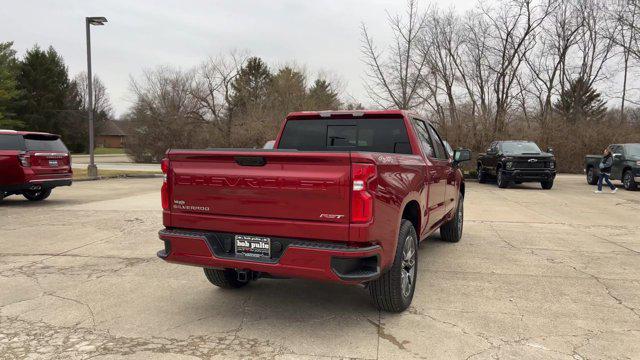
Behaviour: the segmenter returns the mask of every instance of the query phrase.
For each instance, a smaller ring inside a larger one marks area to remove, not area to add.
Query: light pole
[[[92,84],[93,80],[92,76],[91,59],[90,25],[104,25],[108,20],[104,17],[86,17],[86,31],[87,53],[87,88],[88,92],[87,96],[88,104],[89,132],[89,140],[90,162],[87,169],[87,174],[89,178],[93,179],[97,178],[98,174],[97,167],[94,161],[94,129],[93,106],[93,93]]]

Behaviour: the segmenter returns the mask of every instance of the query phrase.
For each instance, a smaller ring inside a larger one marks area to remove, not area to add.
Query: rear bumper
[[[507,180],[514,181],[524,181],[522,182],[531,181],[547,181],[555,179],[556,174],[555,170],[540,169],[538,170],[504,170],[503,175]]]
[[[9,192],[20,192],[26,190],[31,190],[50,189],[61,186],[72,186],[72,177],[70,176],[67,178],[45,179],[33,179],[21,184],[11,185],[6,185],[0,186],[0,191]]]
[[[331,281],[350,284],[355,284],[373,280],[381,275],[380,261],[383,249],[378,245],[363,247],[351,247],[339,243],[275,237],[271,237],[272,255],[270,259],[259,260],[235,254],[234,234],[177,229],[164,229],[159,232],[159,238],[165,242],[165,248],[156,254],[167,262],[210,268],[229,268],[259,272],[278,277],[289,277]]]

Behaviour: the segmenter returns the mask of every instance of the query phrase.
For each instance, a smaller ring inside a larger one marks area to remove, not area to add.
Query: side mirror
[[[550,147],[547,148],[547,153],[551,153],[552,154],[554,153],[554,149]]]
[[[455,163],[460,163],[462,162],[471,160],[471,151],[468,149],[455,149],[454,152],[453,158]]]

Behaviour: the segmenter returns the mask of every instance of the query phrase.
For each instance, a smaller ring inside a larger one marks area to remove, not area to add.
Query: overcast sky
[[[370,103],[363,86],[364,67],[360,56],[360,22],[366,22],[379,45],[389,40],[390,31],[385,22],[387,10],[393,13],[405,11],[405,0],[355,0],[297,1],[291,0],[159,1],[141,0],[89,1],[4,0],[0,12],[0,42],[14,41],[14,47],[21,56],[36,43],[45,48],[52,45],[64,59],[69,68],[70,78],[86,69],[86,57],[84,16],[106,16],[109,23],[103,27],[92,27],[93,70],[105,83],[117,115],[121,115],[130,106],[129,78],[138,76],[143,70],[161,65],[171,65],[187,69],[198,64],[207,58],[233,49],[244,50],[267,61],[268,65],[275,66],[293,62],[306,67],[311,76],[321,72],[327,72],[340,78],[345,83],[345,92],[364,104]],[[455,6],[456,10],[463,11],[474,5],[476,0],[436,0],[431,2],[443,7]]]

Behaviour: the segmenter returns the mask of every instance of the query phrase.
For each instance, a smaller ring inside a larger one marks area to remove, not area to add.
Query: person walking
[[[610,178],[611,170],[613,163],[613,158],[610,148],[605,148],[603,153],[603,157],[599,165],[600,172],[597,186],[599,186],[595,192],[597,194],[602,193],[602,189],[603,181],[605,181],[610,188],[612,194],[617,192],[617,188],[611,183]]]

